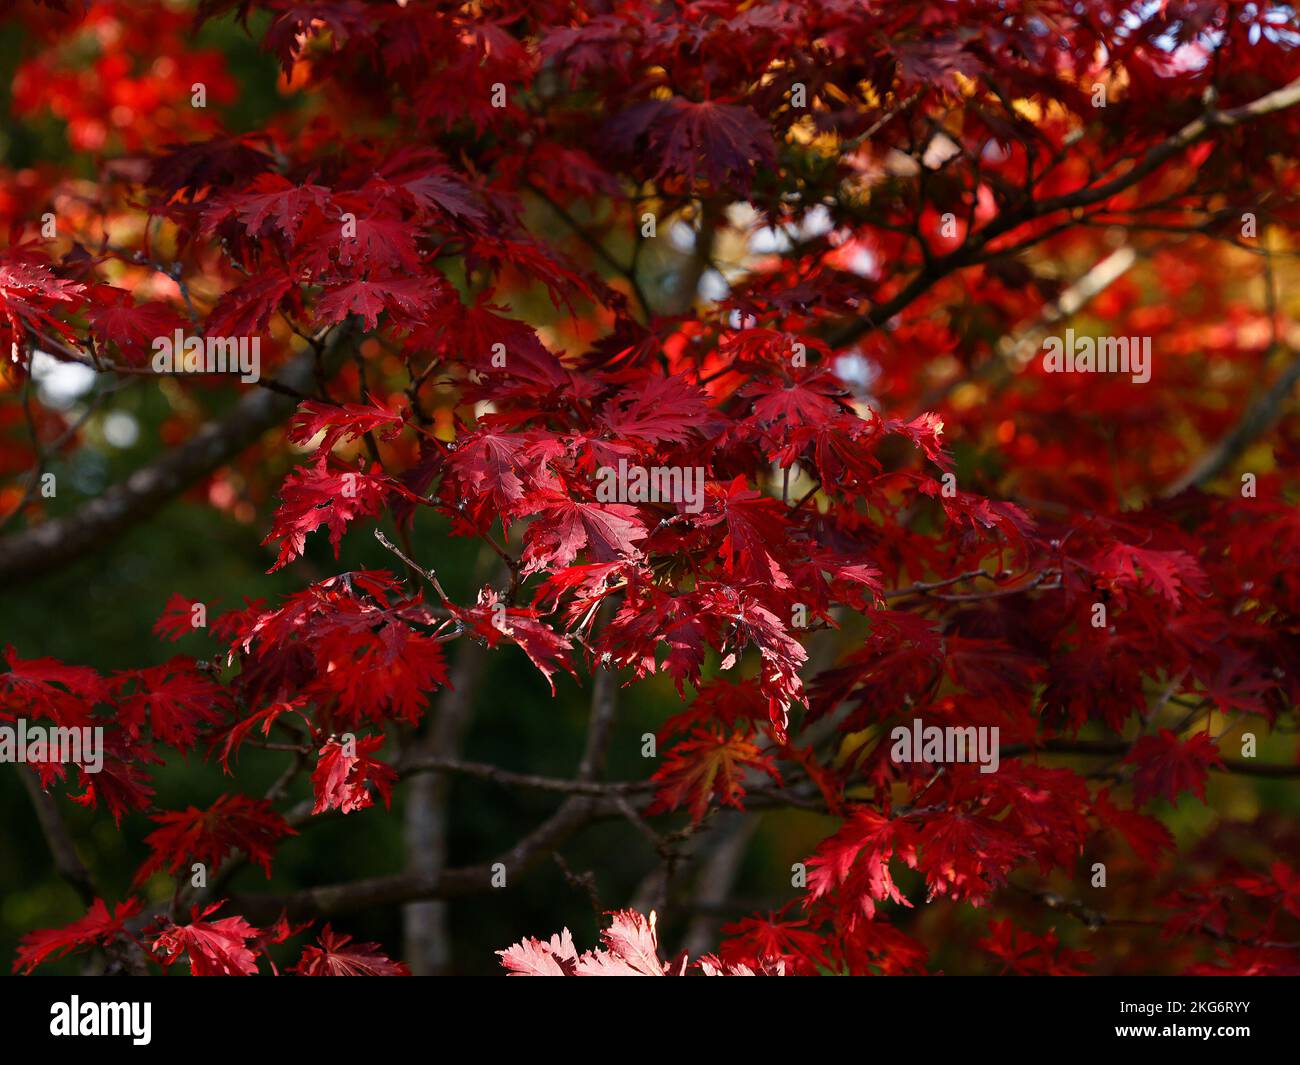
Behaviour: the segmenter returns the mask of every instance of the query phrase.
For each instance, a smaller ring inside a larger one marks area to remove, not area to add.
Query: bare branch
[[[401,550],[389,541],[380,529],[376,528],[374,534],[379,543],[403,562],[411,571],[427,580],[443,603],[449,603],[450,601],[437,577],[436,571],[422,567]]]
[[[577,775],[580,781],[593,781],[603,768],[612,732],[617,705],[618,688],[616,675],[613,668],[596,662],[592,668],[593,684],[586,740]],[[598,625],[607,624],[612,616],[615,608],[615,601],[609,597],[601,605],[597,620]]]
[[[19,776],[33,803],[37,817],[50,849],[58,873],[78,894],[83,902],[88,905],[99,895],[89,872],[80,857],[53,797],[42,789],[36,775],[24,766],[19,766]]]
[[[1192,487],[1201,487],[1226,471],[1243,452],[1275,423],[1283,406],[1300,377],[1300,353],[1296,353],[1290,360],[1272,386],[1247,408],[1236,425],[1186,471],[1163,490],[1162,495],[1166,498],[1171,498]]]
[[[234,896],[231,911],[243,913],[253,923],[274,921],[284,909],[291,918],[329,917],[377,906],[393,906],[420,899],[451,899],[489,892],[495,863],[503,864],[511,881],[525,874],[580,831],[600,821],[626,817],[628,807],[639,814],[651,802],[650,796],[617,793],[600,797],[570,796],[552,816],[492,862],[440,870],[433,874],[406,872],[307,889],[287,896],[251,894]],[[746,804],[748,810],[806,807],[807,801],[792,793],[773,790],[767,794],[755,790]]]
[[[751,816],[729,818],[701,843],[701,849],[710,848],[695,882],[692,906],[694,913],[682,946],[689,956],[696,957],[712,949],[717,942],[718,911],[723,907],[733,888],[750,841],[759,826],[759,818]]]
[[[397,767],[403,776],[421,773],[463,775],[497,784],[504,787],[515,787],[559,794],[591,796],[595,797],[637,793],[653,790],[654,785],[647,781],[615,782],[597,782],[589,780],[573,780],[514,772],[489,764],[463,761],[448,757],[418,755]]]
[[[1001,757],[1008,758],[1039,752],[1054,754],[1071,754],[1091,756],[1110,756],[1127,754],[1132,746],[1129,740],[1068,740],[1050,739],[1033,748],[1025,744],[1009,745],[1001,749]],[[1257,763],[1248,759],[1223,759],[1222,772],[1261,777],[1278,778],[1300,777],[1300,764],[1289,765],[1281,764]]]
[[[445,770],[419,773],[411,782],[406,805],[404,829],[408,871],[433,876],[446,865],[448,849],[447,806],[452,780]],[[426,736],[419,740],[418,755],[432,762],[451,759],[458,755],[474,708],[474,694],[488,661],[488,650],[476,641],[462,641],[452,671],[451,683],[439,696],[435,717]],[[403,913],[405,959],[416,975],[432,975],[446,971],[451,963],[446,904],[438,899],[408,904]],[[424,769],[434,770],[439,767],[426,763]]]

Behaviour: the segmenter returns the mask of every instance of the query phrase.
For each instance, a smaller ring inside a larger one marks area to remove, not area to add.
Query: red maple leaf
[[[1150,589],[1165,598],[1171,606],[1178,607],[1185,591],[1200,596],[1207,592],[1206,576],[1193,558],[1184,551],[1165,551],[1116,542],[1089,563],[1102,578],[1121,586]]]
[[[927,884],[933,894],[947,895],[957,900],[982,901],[1004,883],[1008,873],[1032,854],[1032,848],[1022,837],[1001,823],[989,818],[957,810],[937,811],[925,819],[917,837],[919,851],[918,866],[926,875]]]
[[[1139,807],[1158,795],[1173,803],[1181,792],[1190,791],[1204,802],[1206,781],[1210,767],[1223,764],[1216,745],[1207,733],[1197,733],[1184,741],[1168,729],[1162,729],[1155,735],[1147,735],[1138,739],[1124,761],[1136,766],[1134,777],[1134,801]]]
[[[257,957],[249,947],[250,941],[255,941],[263,934],[240,916],[231,916],[212,921],[205,920],[225,903],[223,899],[204,908],[193,906],[188,924],[169,923],[158,933],[151,944],[154,954],[160,958],[164,967],[170,967],[183,956],[187,958],[191,974],[195,976],[249,976],[258,973]]]
[[[1279,861],[1271,864],[1267,876],[1259,875],[1247,875],[1236,879],[1236,885],[1255,897],[1273,900],[1294,917],[1300,917],[1300,873],[1284,862]]]
[[[376,943],[352,943],[352,936],[335,933],[327,923],[322,930],[319,939],[320,946],[306,945],[298,962],[290,971],[303,976],[411,976],[408,966],[385,957]]]
[[[214,750],[219,744],[223,770],[230,774],[230,760],[232,755],[236,754],[250,731],[257,725],[264,736],[269,736],[271,727],[279,717],[288,713],[294,713],[302,716],[305,723],[310,726],[311,722],[303,713],[305,699],[296,699],[292,701],[273,703],[231,726],[225,733],[218,744],[214,742]]]
[[[73,329],[56,311],[61,311],[61,304],[81,305],[85,285],[57,277],[46,257],[30,248],[12,247],[0,253],[0,349],[8,355],[27,346],[33,339],[43,333],[53,337],[69,340],[75,336]]]
[[[380,172],[384,178],[405,191],[417,207],[440,217],[475,226],[483,224],[488,219],[488,208],[481,194],[443,160],[438,153],[421,146],[403,146],[390,156]]]
[[[646,809],[649,815],[686,806],[694,822],[699,822],[704,816],[712,799],[743,810],[744,782],[748,770],[764,771],[779,787],[782,779],[771,758],[742,734],[725,735],[721,732],[696,729],[690,738],[675,745],[652,779],[659,783],[655,801]]]
[[[330,190],[323,186],[310,183],[294,184],[280,174],[266,173],[258,176],[243,190],[226,192],[204,213],[204,224],[212,230],[233,215],[251,238],[278,232],[291,242],[295,239],[306,215],[313,210],[319,211],[329,203]]]
[[[799,671],[807,659],[807,653],[801,644],[791,636],[777,616],[757,603],[747,599],[735,604],[733,615],[740,633],[758,648],[762,661],[761,675],[762,687],[768,696],[769,719],[778,742],[784,742],[788,711],[793,702],[805,699]]]
[[[375,328],[380,314],[386,311],[392,316],[394,324],[411,325],[422,321],[445,296],[443,287],[438,279],[426,277],[408,277],[387,273],[365,278],[352,278],[327,286],[316,307],[319,320],[326,325],[341,322],[350,315],[358,315],[370,330]]]
[[[1093,799],[1093,811],[1105,826],[1119,833],[1143,862],[1150,868],[1157,868],[1162,854],[1174,850],[1175,842],[1171,833],[1160,821],[1136,811],[1117,807],[1111,802],[1109,789],[1102,789]]]
[[[364,719],[379,721],[394,716],[413,724],[418,721],[428,701],[428,694],[448,684],[447,666],[441,643],[436,637],[420,632],[399,621],[384,621],[377,631],[364,634],[341,627],[324,635],[316,642],[315,656],[321,672],[309,687],[312,694],[336,699],[336,715],[342,723],[352,726]]]
[[[555,692],[553,677],[560,668],[577,677],[568,655],[573,647],[571,642],[540,621],[538,612],[532,609],[507,607],[494,588],[486,586],[479,591],[477,607],[470,609],[452,607],[453,612],[492,648],[505,640],[519,646],[549,682],[553,696]]]
[[[740,579],[769,583],[777,589],[791,588],[791,581],[778,559],[778,553],[783,554],[789,535],[788,518],[783,507],[775,500],[750,489],[743,477],[737,477],[726,486],[725,493],[717,497],[718,513],[702,517],[701,524],[714,524],[721,518],[726,524],[726,535],[722,541],[720,553],[726,564],[728,575]]]
[[[403,423],[402,415],[389,410],[374,401],[367,405],[357,404],[326,404],[313,400],[307,400],[301,403],[290,426],[289,439],[295,443],[306,447],[320,433],[319,447],[322,453],[330,451],[339,441],[355,439],[373,431],[380,440],[391,440],[400,430]]]
[[[708,644],[717,642],[715,620],[702,614],[698,600],[693,596],[667,596],[653,585],[647,585],[637,594],[628,594],[613,619],[600,635],[593,647],[597,654],[609,654],[611,662],[618,666],[631,666],[638,678],[661,670],[670,674],[679,693],[683,694],[684,682],[698,683]],[[660,662],[658,655],[662,647],[668,651]]]
[[[215,873],[228,856],[236,851],[243,851],[252,863],[261,865],[266,875],[270,877],[270,864],[277,846],[284,838],[297,834],[271,806],[267,800],[254,800],[240,795],[222,795],[205,811],[192,806],[183,811],[157,813],[151,818],[161,826],[145,838],[153,852],[136,873],[134,884],[141,884],[157,871],[164,869],[173,874],[193,862],[204,863],[209,874]]]
[[[542,344],[535,329],[525,322],[496,313],[505,309],[492,303],[484,296],[471,305],[465,307],[457,300],[449,300],[431,309],[426,327],[412,331],[409,343],[419,349],[430,350],[436,355],[457,361],[495,381],[502,377],[517,378],[534,389],[562,388],[569,380],[569,375],[555,355]]]
[[[359,518],[379,515],[393,487],[382,478],[357,471],[329,469],[329,452],[322,448],[316,460],[290,473],[280,488],[281,504],[275,514],[270,531],[262,543],[279,542],[279,553],[270,573],[280,569],[302,554],[308,534],[326,525],[336,557],[344,533],[351,522]]]
[[[524,558],[526,572],[568,566],[584,548],[595,561],[605,562],[641,556],[635,544],[648,535],[635,507],[616,503],[591,503],[575,500],[558,492],[544,492],[524,501],[517,511],[522,515],[538,515],[525,532]]]
[[[83,790],[80,794],[69,793],[68,798],[73,802],[89,808],[98,808],[102,803],[118,825],[125,813],[149,808],[152,804],[154,791],[143,767],[147,764],[162,764],[162,759],[153,754],[148,746],[136,744],[118,730],[105,733],[102,765],[93,773],[79,766],[79,783]]]
[[[907,906],[911,905],[895,884],[890,868],[890,860],[897,856],[910,866],[916,866],[915,834],[912,826],[864,807],[858,807],[840,830],[819,845],[815,854],[808,862],[809,899],[813,901],[838,893],[847,903],[855,918],[858,911],[869,920],[875,916],[877,902],[888,900]]]
[[[226,337],[260,336],[266,332],[271,318],[284,304],[302,303],[296,277],[284,267],[270,266],[226,292],[208,316],[205,331],[206,335]]]
[[[190,330],[193,324],[171,305],[156,300],[136,304],[129,292],[109,286],[99,286],[93,293],[87,312],[93,334],[101,347],[115,346],[129,365],[144,365],[154,350],[154,339],[161,337],[172,338],[176,330]]]
[[[759,380],[742,388],[742,394],[755,400],[750,420],[761,425],[772,425],[783,433],[804,425],[821,425],[841,414],[845,408],[838,398],[845,390],[828,374],[815,373],[796,381]]]
[[[1015,927],[1010,920],[995,921],[989,923],[989,936],[976,942],[976,946],[987,951],[1003,963],[1001,973],[1036,976],[1082,976],[1095,959],[1086,952],[1063,948],[1053,929],[1041,936]]]
[[[391,790],[398,776],[390,766],[369,756],[384,744],[383,735],[355,738],[353,744],[343,743],[331,737],[320,751],[317,766],[312,775],[315,801],[312,812],[318,814],[331,809],[337,809],[346,814],[370,807],[374,804],[373,788],[388,806],[391,800]]]
[[[90,712],[96,703],[107,702],[111,696],[110,685],[89,667],[65,665],[52,658],[21,659],[13,646],[5,648],[5,658],[10,670],[0,674],[0,716],[11,720],[21,716],[48,718],[65,727],[86,726],[90,724]]]
[[[952,461],[940,442],[944,427],[943,419],[933,412],[926,412],[908,421],[898,420],[886,420],[883,425],[883,432],[904,436],[916,446],[921,448],[929,459],[944,470],[952,469]]]
[[[316,2],[281,4],[264,38],[264,48],[279,58],[283,75],[291,76],[295,64],[316,37],[327,37],[335,50],[350,42],[361,44],[370,32],[363,5],[354,0],[316,0]]]
[[[706,431],[715,420],[711,414],[708,394],[679,377],[646,377],[637,386],[621,392],[602,415],[605,423],[617,436],[632,437],[654,443],[672,442],[683,443],[696,434]]]
[[[520,435],[496,431],[489,427],[481,427],[460,442],[448,461],[466,500],[474,504],[475,510],[483,509],[488,517],[483,525],[490,525],[499,516],[505,528],[509,528],[510,516],[515,506],[523,499],[525,487],[523,478],[527,476],[521,455],[528,441]]]
[[[227,187],[251,181],[259,174],[273,168],[274,160],[262,150],[266,138],[256,135],[217,137],[186,144],[172,145],[155,156],[151,162],[147,182],[151,186],[160,190],[171,200],[216,187]]]
[[[155,739],[183,750],[193,747],[202,729],[222,721],[231,701],[228,691],[199,670],[192,659],[178,656],[162,665],[118,674],[118,718],[131,738],[139,737],[146,726]]]
[[[195,605],[199,605],[199,601],[187,599],[178,593],[173,593],[165,605],[162,613],[152,630],[155,634],[174,642],[196,631],[193,623],[195,616],[193,609]]]
[[[763,916],[748,916],[721,928],[725,938],[720,955],[732,966],[744,964],[753,970],[770,966],[778,961],[792,975],[816,975],[820,967],[825,965],[825,947],[822,936],[811,930],[812,921],[786,917],[784,911]]]
[[[650,157],[661,160],[654,177],[670,174],[685,178],[692,187],[700,177],[717,187],[730,183],[745,190],[758,167],[770,164],[774,157],[774,143],[767,123],[746,106],[716,101],[693,102],[677,96],[667,100],[652,100],[632,105],[608,124],[607,135],[614,150],[628,154],[641,145]]]
[[[58,958],[96,946],[106,946],[124,932],[126,921],[140,911],[142,903],[137,899],[129,899],[115,906],[111,916],[103,899],[95,898],[84,916],[61,928],[35,930],[22,935],[13,967],[15,973],[21,969],[24,975],[30,974],[35,967],[53,958]]]
[[[686,733],[691,727],[716,723],[729,731],[742,723],[751,725],[767,719],[768,701],[753,685],[744,682],[736,683],[716,679],[700,687],[694,700],[688,708],[666,720],[659,730],[660,737]]]

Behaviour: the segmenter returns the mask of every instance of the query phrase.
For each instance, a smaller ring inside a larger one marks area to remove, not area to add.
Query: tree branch
[[[10,586],[44,575],[97,550],[149,516],[198,481],[232,460],[268,430],[289,417],[297,403],[290,397],[268,390],[259,390],[244,397],[228,414],[204,425],[193,437],[73,511],[0,539],[0,582]],[[284,386],[297,390],[312,384],[317,359],[312,351],[296,356],[277,377]],[[345,338],[353,333],[350,322],[336,329],[328,344],[327,366],[334,370],[341,363]]]
[[[604,765],[617,707],[617,678],[612,668],[598,664],[593,664],[593,688],[586,742],[578,770],[578,780],[583,781],[593,781]],[[613,599],[607,599],[600,610],[606,623],[613,612]]]
[[[894,297],[872,308],[866,315],[834,332],[827,341],[834,348],[845,347],[892,318],[940,280],[955,271],[1001,253],[986,254],[989,245],[998,238],[1028,223],[1059,212],[1096,205],[1128,189],[1215,129],[1228,128],[1259,117],[1289,108],[1300,102],[1300,78],[1286,86],[1238,108],[1221,111],[1212,108],[1164,140],[1127,171],[1103,183],[1091,185],[1048,199],[1028,202],[1022,207],[1001,213],[982,229],[969,235],[963,244],[948,254],[934,258],[912,277]]]
[[[78,853],[53,797],[42,789],[36,775],[21,765],[17,771],[32,801],[38,820],[49,846],[58,873],[77,893],[87,906],[99,895],[92,878]]]
[[[1127,754],[1133,745],[1128,740],[1067,740],[1051,739],[1033,747],[1025,744],[1009,745],[1001,749],[1001,757],[1016,757],[1037,752],[1094,756],[1110,756]],[[1275,778],[1300,777],[1300,764],[1293,765],[1260,763],[1247,759],[1225,759],[1220,771],[1251,776]]]
[[[597,797],[652,791],[656,785],[648,781],[601,782],[555,778],[515,772],[489,764],[463,761],[454,758],[425,755],[418,755],[398,766],[399,773],[404,776],[420,773],[429,773],[463,775],[490,782],[505,787],[513,787],[559,794]]]
[[[1171,498],[1192,487],[1201,487],[1227,470],[1232,464],[1254,441],[1271,427],[1280,415],[1281,409],[1300,377],[1300,354],[1295,354],[1270,389],[1248,407],[1236,425],[1186,471],[1163,490],[1162,495],[1166,498]]]
[[[651,796],[616,793],[598,797],[570,796],[551,817],[491,862],[470,866],[443,869],[434,874],[406,872],[307,889],[285,896],[255,894],[234,896],[230,912],[239,912],[255,924],[275,921],[283,910],[292,918],[331,917],[376,906],[393,906],[420,899],[446,899],[470,896],[490,891],[494,863],[503,864],[511,881],[517,879],[587,826],[605,820],[626,817],[627,807],[639,813],[651,802]],[[805,801],[788,793],[755,789],[746,805],[748,809],[804,808]]]
[[[411,783],[405,810],[404,831],[408,871],[433,876],[446,865],[448,849],[447,804],[452,781],[446,771],[419,774]],[[474,706],[474,694],[487,663],[488,651],[476,641],[461,641],[450,683],[438,699],[436,715],[426,736],[418,741],[420,754],[429,760],[424,769],[438,768],[428,763],[449,760],[459,754]],[[408,904],[403,913],[405,958],[415,975],[433,975],[447,971],[451,963],[446,905],[437,899]]]

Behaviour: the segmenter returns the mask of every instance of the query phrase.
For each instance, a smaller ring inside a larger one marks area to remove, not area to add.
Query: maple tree
[[[445,917],[419,904],[484,894],[509,913],[513,891],[553,857],[603,911],[602,947],[580,953],[570,933],[480,946],[513,974],[535,975],[1300,972],[1296,709],[1300,688],[1299,333],[1294,318],[1300,164],[1300,31],[1289,6],[1217,0],[880,4],[775,0],[200,1],[21,2],[4,5],[24,44],[8,101],[16,125],[58,121],[69,163],[0,169],[0,350],[4,350],[0,581],[16,586],[73,565],[182,498],[264,526],[265,569],[294,585],[219,611],[183,587],[156,587],[156,645],[202,637],[208,650],[110,672],[40,654],[41,636],[6,616],[0,722],[104,730],[103,766],[42,759],[20,768],[59,872],[83,897],[85,916],[23,936],[15,971],[84,953],[103,971],[398,976],[432,965],[346,928],[362,911],[405,906],[408,944],[445,934]],[[579,691],[590,696],[581,753],[564,776],[522,744],[507,767],[463,757],[482,669],[531,670],[540,699],[517,713],[564,716]],[[278,853],[324,824],[402,803],[409,862],[400,872],[270,888]],[[50,469],[97,438],[121,394],[160,389],[169,405],[156,452],[100,492],[43,492]],[[513,824],[516,843],[476,865],[446,857],[447,781],[456,777],[558,798],[546,817]],[[79,856],[64,802],[150,826],[133,882],[104,885]],[[602,869],[573,874],[562,857],[568,843],[610,821],[655,857],[636,900],[602,895]],[[248,34],[277,69],[280,106],[256,123],[235,123],[241,82],[199,35],[218,22]],[[1127,373],[1052,373],[1038,355],[1067,326],[1083,337],[1152,341],[1149,381]],[[891,757],[891,732],[916,722],[995,736],[997,765]],[[258,339],[256,378],[155,361],[156,338]],[[731,899],[754,823],[782,818],[784,874],[749,908]],[[229,792],[160,809],[155,774],[186,755],[219,763]],[[680,474],[678,496],[601,497],[602,472],[621,466]],[[42,372],[77,365],[97,382],[82,411],[42,402]],[[275,753],[283,773],[263,795],[240,783],[248,750]],[[652,732],[619,721],[621,690],[653,692]],[[469,539],[490,562],[469,581],[448,571],[449,544]],[[609,779],[615,742],[646,754],[639,778]],[[387,563],[344,570],[340,552],[363,542]]]

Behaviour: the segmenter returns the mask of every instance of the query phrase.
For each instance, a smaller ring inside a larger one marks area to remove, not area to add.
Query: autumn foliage
[[[600,895],[601,869],[573,875],[610,913],[592,950],[551,928],[517,928],[517,944],[482,943],[516,975],[1300,972],[1296,711],[1300,688],[1300,557],[1297,274],[1300,36],[1290,9],[1267,3],[847,2],[203,0],[192,9],[144,0],[6,4],[25,47],[9,95],[14,123],[58,120],[74,165],[0,170],[0,286],[1,580],[21,582],[77,560],[179,497],[261,523],[266,570],[293,576],[293,593],[212,607],[182,587],[157,587],[155,642],[204,634],[211,650],[111,674],[38,654],[38,637],[6,617],[0,722],[105,730],[102,770],[50,761],[21,767],[55,815],[68,802],[152,825],[134,882],[104,885],[72,866],[86,915],[25,936],[14,969],[92,953],[105,971],[402,975],[399,950],[348,933],[354,912],[494,891],[499,906],[588,825],[615,820],[669,870],[636,905]],[[549,820],[517,825],[518,845],[479,864],[408,870],[268,891],[278,852],[324,820],[394,805],[413,780],[434,772],[561,796]],[[522,746],[508,767],[469,762],[436,741],[461,648],[484,648],[490,669],[531,669],[542,698],[591,695],[584,750],[568,777],[547,776]],[[40,404],[39,361],[87,366],[102,385],[164,390],[174,406],[152,464],[92,499],[39,490],[52,458],[89,445],[94,419]],[[736,812],[811,823],[750,916],[732,906],[706,950],[678,950],[678,928],[736,874],[709,858]],[[232,125],[241,83],[195,30],[235,21],[274,64],[283,106],[257,127]],[[1076,335],[1151,340],[1152,374],[1047,372],[1043,340]],[[258,337],[261,380],[154,367],[154,339]],[[891,756],[893,729],[916,721],[995,735],[997,769]],[[158,808],[153,774],[182,755],[215,761],[228,775],[228,793],[183,809]],[[599,491],[619,465],[701,473],[699,504]],[[452,596],[439,548],[449,537],[478,540],[492,559],[480,591]],[[654,736],[616,734],[619,689],[641,683],[660,694]],[[277,750],[286,776],[266,795],[241,787],[241,752]],[[388,567],[321,573],[346,542],[379,538]],[[613,737],[652,750],[640,779],[610,780],[604,763]]]

